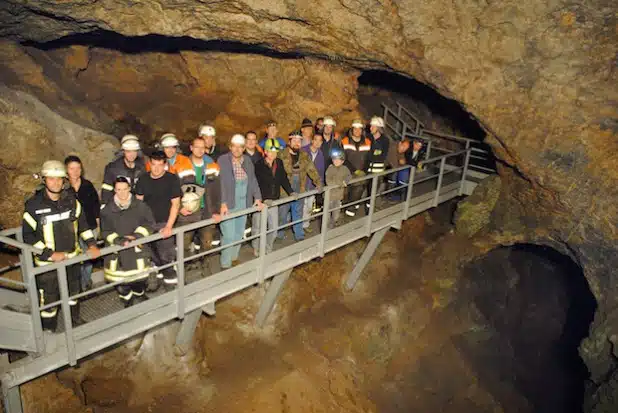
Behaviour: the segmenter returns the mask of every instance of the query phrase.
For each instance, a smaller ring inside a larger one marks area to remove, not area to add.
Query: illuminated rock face
[[[415,78],[436,88],[440,93],[461,103],[484,127],[497,156],[503,160],[501,193],[488,228],[482,235],[491,236],[495,245],[523,241],[549,244],[570,255],[581,265],[599,304],[590,338],[581,351],[596,381],[605,376],[617,351],[618,265],[618,188],[618,147],[616,114],[617,76],[615,57],[616,33],[615,1],[595,0],[579,4],[561,1],[513,1],[491,2],[403,1],[379,3],[367,1],[325,0],[318,3],[286,1],[204,2],[193,0],[134,2],[106,0],[96,2],[66,1],[59,3],[11,0],[0,3],[1,35],[12,40],[50,41],[64,36],[103,30],[127,36],[157,35],[260,45],[277,52],[302,54],[363,69],[385,69]],[[41,69],[23,67],[27,73],[17,71],[15,83],[31,83],[42,95],[52,76]],[[243,108],[236,117],[220,119],[223,125],[233,125],[244,113],[253,114],[252,101],[237,92],[217,108],[237,105]],[[187,83],[200,76],[199,55],[187,52],[177,56],[177,63],[184,59]],[[125,62],[118,74],[126,87],[149,87],[140,83],[148,69],[131,71]],[[88,106],[79,117],[109,126],[119,119],[110,109],[108,121]],[[229,72],[250,76],[241,58],[221,56],[220,66],[229,65]],[[86,76],[91,69],[83,50],[67,64]],[[330,85],[346,80],[353,87],[347,68],[326,69],[326,63],[310,63],[336,73]],[[354,103],[343,96],[332,98],[339,106],[332,111],[354,110]],[[199,91],[227,91],[223,86],[197,86],[194,102],[201,102]],[[306,64],[284,60],[282,64],[292,64],[281,72],[308,70]],[[184,133],[192,128],[187,124],[171,125],[163,121],[158,128],[175,128]],[[100,52],[104,62],[119,64],[111,52]],[[261,72],[265,78],[276,78],[266,64]],[[282,77],[286,89],[297,89],[296,85]],[[258,120],[248,115],[245,125],[258,124]],[[117,103],[118,112],[125,111],[122,100]],[[324,97],[306,99],[324,103]],[[260,117],[272,109],[259,109]],[[61,94],[68,106],[72,100]],[[101,78],[94,72],[92,83]]]

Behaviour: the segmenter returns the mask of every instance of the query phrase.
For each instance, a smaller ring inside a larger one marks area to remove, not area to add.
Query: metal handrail
[[[216,253],[232,246],[259,239],[260,245],[258,260],[254,269],[257,283],[263,282],[266,266],[265,238],[267,234],[303,221],[322,217],[322,230],[319,236],[313,237],[318,247],[318,256],[323,256],[328,232],[328,223],[332,209],[325,203],[325,208],[320,212],[281,227],[277,225],[269,229],[266,224],[261,226],[259,234],[193,255],[185,257],[182,245],[182,238],[185,232],[218,223],[212,218],[174,228],[171,235],[177,238],[177,258],[171,263],[155,268],[159,270],[178,265],[178,287],[172,292],[168,292],[170,299],[165,301],[176,302],[178,317],[182,318],[186,312],[185,300],[194,293],[184,279],[185,263],[203,256]],[[72,365],[77,361],[75,337],[83,337],[83,326],[74,330],[70,316],[69,300],[86,296],[106,289],[110,289],[126,280],[106,284],[91,291],[70,296],[66,278],[66,267],[91,259],[86,253],[67,260],[35,268],[32,264],[32,252],[37,252],[30,245],[2,236],[0,242],[8,240],[22,250],[23,255],[26,259],[24,268],[29,289],[33,287],[30,303],[33,320],[33,331],[38,351],[42,350],[42,332],[40,321],[36,322],[40,309],[37,301],[32,299],[36,296],[35,275],[56,270],[62,299],[54,303],[47,303],[42,309],[60,305],[64,316],[65,328],[65,337],[68,363]],[[325,202],[329,200],[331,191],[337,188],[363,182],[371,182],[371,195],[367,199],[370,203],[369,213],[367,217],[366,230],[368,236],[377,229],[372,226],[377,197],[398,190],[407,188],[405,201],[400,201],[405,207],[401,214],[400,221],[407,219],[413,186],[420,182],[414,166],[406,165],[377,173],[353,179],[345,185],[326,186],[294,196],[289,196],[273,202],[271,206],[276,206],[289,202],[297,201],[324,192]],[[410,171],[409,183],[378,193],[378,183],[380,178],[406,169]],[[434,203],[438,203],[442,176],[453,171],[445,169],[447,159],[466,154],[466,167],[471,150],[471,148],[428,159],[424,164],[440,162],[439,184],[435,194]],[[129,242],[126,246],[111,246],[100,249],[102,257],[126,249],[163,239],[162,235],[158,233]],[[261,213],[255,206],[227,214],[222,221],[260,212],[262,221],[270,206],[266,206]],[[108,320],[104,323],[86,326],[91,335],[126,321],[120,320],[115,324]],[[151,308],[147,306],[142,309],[133,309],[131,313],[135,316],[146,313]],[[465,168],[460,179],[462,188],[466,177]],[[12,235],[20,236],[19,228],[10,230]],[[143,271],[152,272],[154,267]],[[341,205],[337,209],[343,209],[346,205]],[[139,307],[148,302],[134,306]]]

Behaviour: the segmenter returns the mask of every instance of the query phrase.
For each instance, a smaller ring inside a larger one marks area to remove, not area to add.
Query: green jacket
[[[284,168],[291,183],[293,175],[298,174],[300,179],[300,193],[305,192],[306,178],[309,177],[316,187],[322,187],[323,184],[319,174],[314,164],[309,156],[305,151],[299,150],[299,160],[296,168],[293,167],[292,162],[292,157],[289,151],[287,147],[278,153],[278,157],[283,161]]]

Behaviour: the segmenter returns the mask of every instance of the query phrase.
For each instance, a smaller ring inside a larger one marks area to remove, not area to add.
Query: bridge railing
[[[386,133],[397,140],[405,138],[409,139],[420,138],[426,142],[426,159],[433,157],[455,152],[465,149],[472,148],[472,153],[470,159],[470,171],[479,177],[496,172],[496,161],[489,146],[484,142],[450,134],[429,130],[408,110],[397,101],[397,111],[390,109],[386,104],[382,104]]]
[[[70,295],[67,280],[67,267],[91,260],[88,255],[82,254],[73,258],[36,268],[33,262],[33,254],[42,252],[21,241],[21,229],[6,230],[0,234],[0,243],[19,249],[23,281],[8,280],[16,285],[26,289],[29,299],[32,339],[35,344],[32,352],[42,354],[46,352],[46,336],[43,331],[39,311],[59,306],[62,316],[63,333],[66,347],[67,363],[73,365],[82,357],[95,352],[96,348],[77,351],[75,343],[165,306],[174,306],[172,317],[181,318],[201,304],[196,301],[195,297],[199,289],[217,288],[226,283],[231,283],[239,276],[236,268],[226,269],[211,274],[205,279],[214,281],[189,283],[187,279],[187,264],[198,259],[211,257],[227,248],[256,240],[260,243],[255,257],[249,260],[254,284],[260,284],[283,268],[277,260],[283,250],[294,247],[289,245],[280,250],[266,253],[266,236],[307,220],[321,219],[318,233],[309,238],[307,251],[295,264],[289,264],[289,268],[325,254],[327,242],[332,231],[337,232],[337,227],[330,226],[331,212],[360,204],[367,206],[366,220],[358,238],[371,235],[376,229],[376,215],[384,198],[399,192],[399,198],[386,206],[397,209],[395,221],[386,221],[385,226],[396,226],[409,217],[412,208],[424,202],[429,207],[438,205],[446,187],[462,196],[472,149],[466,149],[425,160],[423,164],[424,171],[418,172],[416,168],[406,165],[380,173],[352,179],[346,186],[366,185],[367,195],[358,200],[333,207],[329,203],[333,191],[341,186],[326,186],[321,191],[315,190],[277,200],[260,211],[253,207],[230,213],[223,218],[223,222],[239,217],[258,213],[261,224],[259,232],[244,239],[191,255],[185,255],[184,234],[190,231],[217,224],[213,218],[175,228],[171,231],[176,243],[176,259],[167,265],[145,269],[142,273],[121,281],[111,282],[82,293]],[[104,316],[77,327],[72,324],[70,301],[81,300],[107,292],[121,284],[135,280],[147,273],[159,272],[170,267],[176,267],[178,282],[174,289],[149,300]],[[274,228],[267,228],[268,209],[301,200],[323,192],[324,206],[321,212],[313,213],[308,217]],[[37,291],[36,276],[56,270],[61,300],[40,306]],[[131,242],[124,246],[111,246],[100,249],[102,257],[122,250],[153,243],[162,239],[162,235],[157,233]],[[405,172],[405,179],[392,188],[384,189],[382,184],[387,175]],[[221,298],[231,293],[222,290],[217,297]],[[414,194],[415,188],[424,188],[419,192]],[[125,334],[129,336],[137,332],[133,331]]]

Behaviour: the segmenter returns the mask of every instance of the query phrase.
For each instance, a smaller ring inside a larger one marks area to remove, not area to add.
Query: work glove
[[[354,173],[355,176],[358,177],[362,177],[366,175],[366,173],[362,170],[356,170]]]

